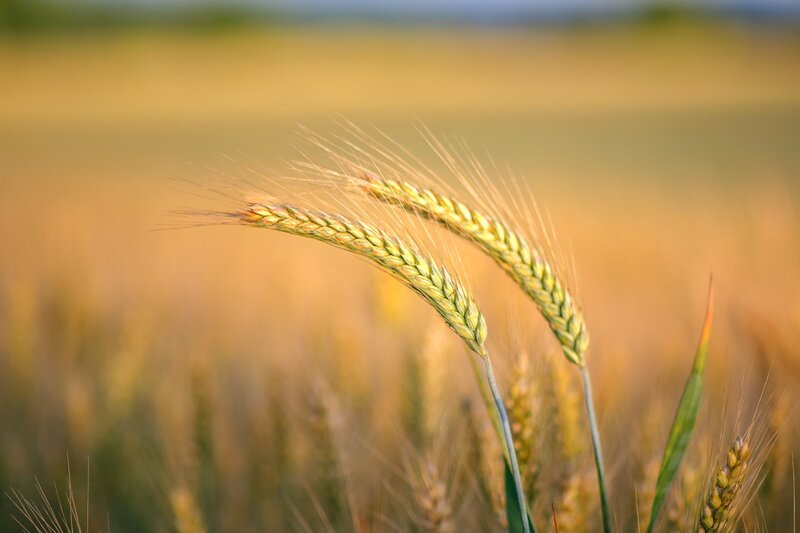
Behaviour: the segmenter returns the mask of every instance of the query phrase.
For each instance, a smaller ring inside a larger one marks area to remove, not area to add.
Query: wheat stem
[[[522,513],[522,519],[523,529],[525,533],[530,533],[529,522],[527,514],[527,507],[526,500],[523,488],[521,475],[513,440],[511,429],[504,403],[495,378],[490,359],[486,356],[483,360],[487,381],[500,419],[511,470],[514,481],[518,499],[519,507]]]
[[[604,464],[598,426],[595,413],[590,375],[587,368],[585,366],[580,369],[583,384],[584,394],[584,398],[589,425],[596,468],[601,502],[601,507],[604,533],[609,533],[611,530],[611,522],[610,507],[606,490],[606,481],[604,469]]]
[[[491,408],[494,403],[494,397],[491,389],[483,373],[484,372],[474,357],[469,358],[471,367],[483,401],[486,406],[490,416],[493,428],[501,444],[504,459],[509,460],[508,449],[502,425],[501,417],[496,409]]]
[[[487,407],[494,404],[496,409],[489,409],[490,415],[494,429],[498,436],[502,446],[504,460],[509,464],[514,480],[520,507],[523,511],[523,527],[526,533],[533,524],[526,516],[527,512],[526,496],[523,490],[522,478],[511,429],[505,406],[502,399],[502,395],[497,385],[490,359],[486,357],[482,358],[486,380],[482,379],[480,368],[474,359],[470,359],[482,397]]]

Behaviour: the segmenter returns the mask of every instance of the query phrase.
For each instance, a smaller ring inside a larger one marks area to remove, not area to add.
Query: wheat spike
[[[241,223],[252,226],[269,228],[288,233],[312,238],[352,252],[368,259],[389,272],[431,304],[450,328],[464,340],[472,351],[485,358],[487,354],[485,346],[486,326],[484,319],[476,304],[462,285],[452,277],[446,269],[424,255],[413,246],[376,228],[335,215],[288,205],[250,204],[247,210],[238,214]]]
[[[448,500],[448,493],[446,483],[442,480],[436,465],[430,459],[422,461],[420,470],[413,484],[413,499],[419,513],[419,517],[423,531],[434,533],[443,533],[455,531],[455,526],[453,522],[453,510]]]
[[[526,508],[519,470],[508,420],[485,343],[487,332],[485,321],[475,302],[462,284],[452,277],[446,269],[424,255],[415,247],[381,230],[345,217],[288,205],[269,205],[254,203],[248,205],[246,211],[226,215],[236,217],[241,224],[272,229],[295,235],[308,237],[354,253],[369,260],[390,273],[432,305],[447,324],[481,360],[484,367],[486,382],[478,378],[478,382],[487,407],[492,413],[497,434],[505,449],[516,485],[521,513]],[[526,533],[530,530],[527,518],[523,516],[523,529]],[[480,372],[471,358],[476,375]]]
[[[533,500],[537,474],[538,472],[535,428],[537,423],[536,399],[533,386],[531,373],[527,355],[523,353],[518,357],[513,376],[508,402],[507,402],[512,433],[522,476],[523,485],[530,501]]]
[[[590,517],[594,500],[591,489],[592,485],[592,476],[584,473],[578,472],[569,477],[564,484],[561,496],[554,508],[557,531],[573,533],[582,533],[590,531]]]
[[[725,458],[725,463],[717,472],[714,484],[705,500],[698,526],[698,533],[725,531],[731,511],[734,509],[733,503],[743,483],[751,454],[751,450],[745,437],[739,437],[728,451]]]
[[[504,222],[467,206],[455,198],[441,194],[431,189],[418,187],[411,183],[380,177],[370,173],[362,173],[354,180],[357,187],[381,201],[400,206],[443,225],[463,237],[473,241],[495,260],[533,300],[558,340],[567,359],[580,367],[585,366],[584,353],[588,345],[588,335],[582,315],[565,286],[555,274],[553,268],[542,251],[528,243],[526,239],[514,231]]]

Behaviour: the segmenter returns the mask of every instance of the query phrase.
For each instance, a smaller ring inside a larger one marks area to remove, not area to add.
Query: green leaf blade
[[[704,373],[708,352],[709,341],[713,319],[713,289],[709,285],[709,291],[707,307],[703,328],[691,371],[687,381],[676,411],[657,479],[654,499],[647,531],[651,533],[654,528],[691,437],[695,426],[701,399]]]

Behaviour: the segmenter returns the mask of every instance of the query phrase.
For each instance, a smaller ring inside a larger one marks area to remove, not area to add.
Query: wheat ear
[[[538,400],[533,381],[527,354],[521,353],[517,359],[517,363],[514,370],[507,406],[512,424],[511,427],[525,489],[531,503],[533,499],[538,471],[538,452],[536,428],[538,415]]]
[[[751,454],[751,450],[745,437],[739,437],[727,452],[724,465],[717,471],[715,481],[705,501],[697,529],[699,533],[725,531],[730,514],[734,508],[733,504],[745,478]]]
[[[410,244],[377,228],[341,216],[284,204],[272,205],[256,203],[248,205],[246,210],[231,215],[244,225],[272,229],[291,234],[311,238],[354,253],[370,261],[390,273],[408,287],[416,292],[432,306],[449,326],[483,362],[486,381],[477,379],[487,407],[492,414],[497,433],[505,449],[517,490],[525,533],[530,531],[526,512],[527,508],[509,422],[485,343],[487,332],[485,321],[475,302],[465,287],[444,268]]]
[[[589,518],[592,512],[591,497],[591,473],[576,472],[566,479],[563,484],[560,498],[554,505],[554,513],[557,526],[556,532],[573,533],[586,533],[592,530],[589,524]]]
[[[352,180],[356,188],[386,203],[397,205],[418,215],[436,222],[457,234],[474,242],[504,270],[534,302],[557,339],[566,358],[580,369],[583,384],[585,404],[591,435],[601,501],[603,528],[606,533],[611,532],[611,516],[606,487],[602,449],[594,406],[591,382],[584,355],[589,343],[588,332],[581,312],[564,284],[560,281],[545,254],[503,221],[471,208],[457,199],[411,183],[382,177],[362,170]]]
[[[393,275],[407,286],[422,296],[439,314],[450,328],[463,339],[472,351],[484,358],[488,355],[485,347],[486,325],[483,316],[465,288],[452,277],[447,270],[425,256],[414,247],[376,228],[335,215],[288,205],[273,205],[251,204],[246,211],[240,213],[240,222],[248,225],[267,228],[315,239],[355,253],[370,260]]]
[[[434,533],[449,533],[455,531],[454,512],[448,500],[448,493],[447,486],[439,474],[437,467],[429,458],[421,462],[419,474],[412,480],[413,488],[413,499],[419,513],[418,518],[423,531]]]
[[[455,198],[410,183],[381,177],[368,173],[363,173],[353,180],[360,189],[381,200],[402,207],[445,226],[461,236],[473,241],[515,280],[533,301],[557,338],[567,359],[580,367],[585,366],[584,353],[588,345],[588,334],[582,315],[565,286],[555,274],[553,268],[542,252],[504,222],[467,206]]]

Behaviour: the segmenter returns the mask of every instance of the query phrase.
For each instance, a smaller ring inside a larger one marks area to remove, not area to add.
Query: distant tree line
[[[207,5],[192,7],[152,9],[140,6],[101,6],[96,4],[55,2],[46,0],[0,0],[0,34],[4,33],[19,34],[60,30],[72,30],[148,26],[171,26],[204,29],[221,29],[251,25],[261,25],[272,22],[276,17],[264,9],[255,10],[240,6],[215,6]]]

